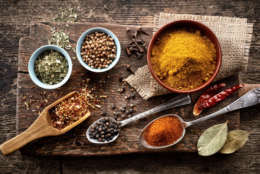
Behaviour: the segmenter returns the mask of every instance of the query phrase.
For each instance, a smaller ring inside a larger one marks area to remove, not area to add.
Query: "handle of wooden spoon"
[[[0,145],[0,151],[5,155],[6,155],[22,147],[28,143],[39,138],[47,136],[59,135],[64,133],[83,121],[91,114],[87,112],[86,116],[79,120],[73,124],[62,130],[58,130],[49,125],[48,121],[47,120],[48,111],[53,107],[60,103],[62,101],[70,97],[76,93],[76,91],[73,91],[49,105],[43,110],[39,117],[35,120],[31,126],[22,133]]]
[[[25,145],[30,142],[37,139],[42,137],[47,136],[53,135],[54,131],[52,130],[55,129],[51,127],[45,122],[40,119],[39,119],[33,123],[30,127],[20,134],[7,141],[0,145],[0,149],[3,155],[6,155],[11,153],[17,150]]]

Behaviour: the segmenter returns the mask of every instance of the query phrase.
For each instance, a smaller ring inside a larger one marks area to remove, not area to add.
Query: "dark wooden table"
[[[260,0],[248,1],[212,0],[199,1],[171,0],[153,0],[149,1],[143,0],[130,0],[112,1],[100,0],[87,1],[83,0],[68,2],[60,0],[47,0],[43,1],[37,0],[0,0],[0,7],[0,102],[0,143],[12,137],[16,134],[16,91],[17,67],[18,43],[20,38],[29,34],[29,22],[52,21],[59,8],[72,8],[76,9],[79,22],[100,22],[126,24],[137,24],[146,25],[151,24],[152,15],[159,12],[169,12],[194,14],[244,17],[248,18],[249,22],[254,22],[254,29],[252,45],[250,51],[250,56],[248,72],[241,75],[243,82],[252,83],[260,83],[260,23],[259,19],[260,13]],[[250,140],[245,147],[235,154],[228,156],[217,155],[207,158],[203,158],[194,153],[192,154],[188,153],[154,154],[140,155],[138,154],[132,155],[88,158],[54,158],[25,156],[17,152],[7,157],[0,155],[0,173],[99,173],[188,173],[221,173],[225,174],[242,173],[260,173],[260,105],[241,111],[241,128],[253,132],[250,136]]]

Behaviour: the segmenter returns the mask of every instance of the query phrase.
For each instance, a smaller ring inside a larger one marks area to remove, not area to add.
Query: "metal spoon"
[[[119,133],[112,138],[111,140],[103,142],[101,142],[97,140],[90,137],[90,129],[96,125],[99,122],[104,119],[109,119],[113,122],[117,123],[119,127],[120,128],[121,128],[132,122],[136,121],[152,114],[154,114],[162,111],[181,106],[186,105],[191,103],[191,99],[189,95],[180,95],[178,96],[173,98],[166,103],[162,104],[151,109],[142,113],[140,113],[130,118],[120,121],[116,121],[114,118],[110,117],[104,117],[97,120],[89,126],[89,127],[86,132],[86,136],[89,141],[90,142],[96,144],[106,144],[110,143],[114,141],[118,138],[119,134]]]
[[[252,90],[251,90],[232,103],[216,112],[203,117],[192,121],[187,122],[177,115],[173,114],[168,114],[160,117],[151,121],[148,125],[144,127],[139,138],[140,143],[145,147],[151,149],[159,149],[166,148],[172,146],[176,144],[183,139],[184,135],[185,135],[185,131],[187,127],[194,125],[207,120],[226,113],[237,110],[243,108],[249,107],[260,103],[260,88],[256,88]],[[169,117],[167,116],[175,117],[179,119],[183,126],[183,131],[182,136],[179,137],[179,139],[171,144],[163,146],[153,146],[147,143],[144,137],[144,133],[147,127],[154,122],[154,121],[163,117]]]

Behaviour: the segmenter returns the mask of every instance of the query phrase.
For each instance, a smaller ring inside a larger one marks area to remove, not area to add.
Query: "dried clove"
[[[121,88],[117,90],[119,93],[123,93],[125,90],[125,88]]]
[[[102,112],[101,115],[102,116],[106,116],[107,113],[106,112]]]
[[[134,39],[135,37],[135,32],[129,28],[127,28],[127,30],[126,28],[127,34],[129,38],[130,39]]]
[[[144,54],[142,54],[138,52],[135,53],[137,59],[139,59],[143,58]]]
[[[126,47],[126,53],[129,58],[132,54],[131,51],[129,47]]]
[[[123,77],[119,77],[118,81],[121,82],[123,81]]]
[[[143,34],[149,36],[149,34],[143,30],[144,29],[140,27],[137,31],[141,34]]]
[[[113,110],[116,108],[115,104],[112,104],[111,107],[112,111]]]
[[[126,66],[126,70],[133,74],[134,74],[134,72],[131,68],[131,65],[127,64]]]
[[[129,38],[131,40],[130,44],[129,42],[126,48],[126,53],[128,57],[132,57],[130,56],[135,55],[136,58],[141,59],[144,55],[146,52],[146,43],[141,37],[142,34],[146,35],[150,35],[147,33],[141,28],[141,27],[134,31],[128,28],[127,29],[127,34]]]

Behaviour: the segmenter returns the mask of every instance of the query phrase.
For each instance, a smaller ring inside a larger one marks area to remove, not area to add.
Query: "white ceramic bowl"
[[[114,67],[118,62],[120,58],[121,52],[121,46],[119,41],[115,34],[109,30],[105,28],[99,27],[93,27],[95,28],[91,28],[82,33],[80,37],[77,42],[76,51],[77,58],[81,65],[86,69],[92,72],[94,72],[99,73],[108,71]],[[113,61],[108,67],[100,69],[93,68],[89,66],[83,60],[81,56],[81,48],[85,38],[88,34],[94,33],[95,32],[101,32],[105,33],[110,36],[112,37],[115,42],[116,46],[116,57]]]
[[[45,89],[54,89],[58,88],[62,86],[67,82],[71,75],[72,71],[72,62],[70,57],[68,53],[63,49],[57,46],[53,45],[46,45],[39,48],[35,51],[34,52],[30,58],[28,65],[28,69],[29,75],[32,81],[38,86]],[[68,63],[68,70],[67,74],[64,79],[60,82],[56,84],[52,85],[47,84],[40,81],[37,77],[35,73],[34,68],[35,61],[39,56],[42,53],[48,50],[54,50],[60,53],[64,56]]]

